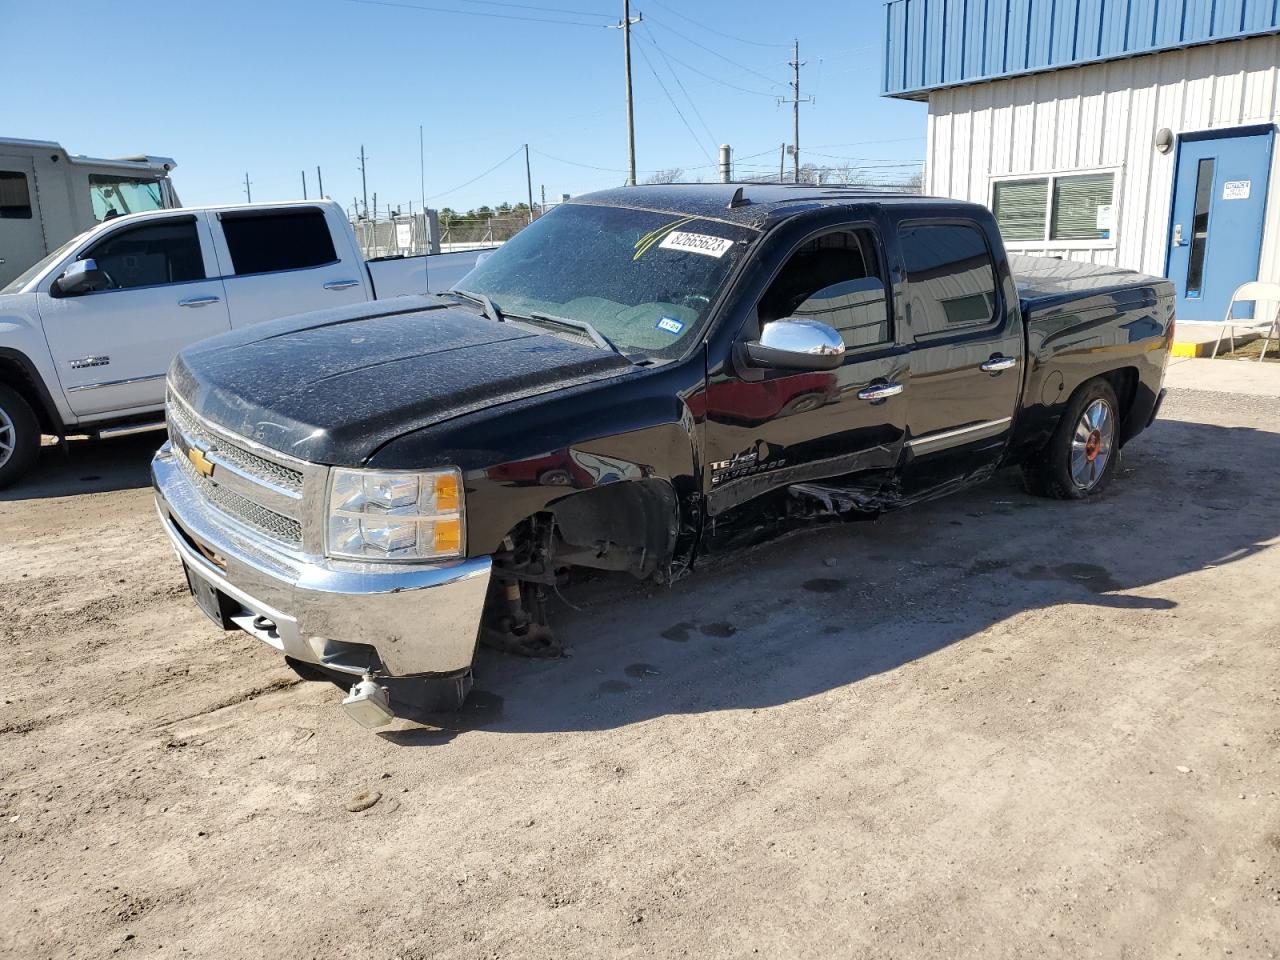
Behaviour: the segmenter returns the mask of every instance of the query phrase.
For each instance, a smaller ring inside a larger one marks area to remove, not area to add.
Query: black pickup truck
[[[1112,268],[1006,255],[993,215],[983,207],[945,200],[826,187],[748,184],[630,187],[562,203],[482,262],[449,294],[404,298],[279,320],[208,340],[182,351],[169,372],[169,436],[152,465],[159,512],[201,608],[222,627],[245,629],[294,659],[360,677],[345,704],[366,725],[464,699],[477,640],[536,655],[558,649],[545,618],[547,592],[575,566],[670,580],[688,572],[699,557],[799,524],[867,517],[982,481],[1003,465],[1020,465],[1032,492],[1078,500],[1101,492],[1116,469],[1122,447],[1155,419],[1173,330],[1174,290],[1168,281]]]

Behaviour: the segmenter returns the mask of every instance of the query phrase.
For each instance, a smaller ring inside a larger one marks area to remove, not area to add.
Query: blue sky
[[[255,200],[299,198],[303,168],[314,197],[316,164],[322,166],[326,193],[348,206],[361,191],[357,156],[362,142],[368,155],[369,190],[382,206],[420,204],[418,126],[425,126],[427,204],[462,209],[525,198],[522,143],[530,143],[535,200],[544,183],[548,198],[616,185],[625,180],[626,146],[621,32],[603,27],[620,19],[622,0],[226,0],[141,6],[116,0],[0,1],[0,20],[8,36],[25,38],[0,57],[0,88],[6,91],[0,135],[59,141],[72,153],[108,156],[145,152],[176,158],[175,185],[186,204],[240,201],[247,170]],[[680,166],[688,179],[715,179],[716,144],[732,143],[741,173],[777,170],[779,145],[791,139],[791,111],[774,100],[788,95],[790,41],[801,40],[802,96],[816,95],[816,104],[801,106],[801,159],[820,164],[852,163],[898,175],[901,169],[878,165],[924,157],[925,108],[878,96],[883,20],[882,0],[632,0],[632,15],[644,14],[633,35],[637,162],[641,172]]]

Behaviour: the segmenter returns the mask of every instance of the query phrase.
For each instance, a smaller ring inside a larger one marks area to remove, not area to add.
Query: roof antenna
[[[743,187],[739,186],[728,204],[727,208],[731,210],[742,206],[751,205],[752,201],[743,197]]]

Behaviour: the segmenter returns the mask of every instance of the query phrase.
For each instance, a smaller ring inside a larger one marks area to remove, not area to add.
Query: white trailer
[[[72,156],[56,142],[0,138],[0,288],[71,238],[114,216],[181,206],[168,175],[176,163],[170,158],[146,156],[106,159]]]

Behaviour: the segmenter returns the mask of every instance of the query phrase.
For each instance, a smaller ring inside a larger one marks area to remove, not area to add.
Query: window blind
[[[1082,240],[1101,239],[1109,236],[1109,230],[1098,228],[1098,207],[1111,205],[1113,196],[1113,173],[1060,177],[1055,180],[1053,204],[1051,240]]]
[[[994,213],[1003,235],[1007,240],[1026,240],[1041,241],[1045,239],[1048,180],[1044,179],[1013,181],[997,181],[994,186]]]

